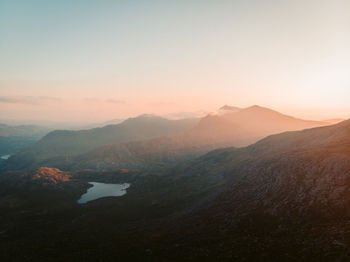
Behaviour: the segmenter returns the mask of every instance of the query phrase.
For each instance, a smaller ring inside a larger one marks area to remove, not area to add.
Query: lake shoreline
[[[91,201],[99,199],[106,197],[117,197],[125,195],[127,193],[126,189],[130,187],[130,183],[116,184],[111,184],[96,182],[87,182],[93,187],[89,187],[86,193],[82,194],[80,198],[77,202],[79,204],[85,204]]]

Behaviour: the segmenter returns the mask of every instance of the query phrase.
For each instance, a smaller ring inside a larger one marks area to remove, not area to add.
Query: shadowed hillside
[[[284,261],[347,261],[350,257],[350,213],[348,207],[350,203],[350,119],[334,126],[324,127],[295,132],[289,132],[268,137],[249,147],[240,149],[226,149],[214,151],[200,158],[190,167],[200,174],[224,175],[226,186],[218,196],[201,207],[196,209],[184,219],[182,225],[174,228],[170,234],[165,234],[162,239],[169,239],[173,242],[182,243],[180,248],[162,245],[161,256],[170,253],[176,254],[185,253],[182,257],[197,259],[202,258],[204,249],[207,257],[216,257],[220,260],[228,261],[233,258],[239,261],[253,260],[266,261],[279,261],[278,257]]]

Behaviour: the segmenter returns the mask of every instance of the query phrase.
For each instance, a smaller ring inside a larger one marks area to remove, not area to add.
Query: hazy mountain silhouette
[[[196,119],[169,120],[153,115],[144,115],[134,118],[130,118],[117,125],[109,125],[104,127],[78,131],[58,130],[51,132],[36,143],[10,158],[7,163],[11,170],[21,167],[28,167],[34,165],[39,162],[52,158],[61,157],[68,158],[86,152],[103,145],[125,142],[136,140],[141,140],[153,138],[161,136],[167,136],[186,131],[194,126],[199,121]]]
[[[225,105],[223,106],[218,110],[218,114],[220,115],[230,113],[237,112],[241,110],[241,108],[233,106]]]
[[[238,111],[221,115],[209,115],[205,118],[202,119],[193,132],[197,136],[218,141],[235,141],[235,146],[245,146],[254,142],[268,135],[287,131],[298,130],[320,126],[329,124],[325,122],[304,120],[285,115],[273,110],[255,105]]]
[[[17,136],[25,137],[24,136],[30,137],[28,136],[35,137],[40,137],[46,134],[50,129],[45,127],[33,125],[26,125],[12,126],[0,123],[0,136],[2,137]]]
[[[326,122],[330,124],[335,124],[339,123],[343,121],[345,121],[345,119],[339,118],[336,118],[332,119],[328,119],[323,121]]]
[[[178,135],[161,137],[148,140],[128,142],[102,146],[82,155],[68,159],[64,157],[47,159],[39,164],[69,169],[86,169],[109,170],[124,168],[144,168],[162,165],[166,165],[187,159],[192,158],[217,148],[231,146],[239,147],[248,145],[268,135],[285,131],[302,129],[328,124],[324,122],[301,120],[293,117],[284,115],[269,109],[257,106],[253,106],[248,108],[222,115],[209,115],[201,119],[198,124],[191,129]]]
[[[13,126],[0,123],[0,156],[3,155],[12,154],[17,152],[27,147],[28,146],[33,144],[50,131],[50,129],[45,127],[33,125],[27,125]]]

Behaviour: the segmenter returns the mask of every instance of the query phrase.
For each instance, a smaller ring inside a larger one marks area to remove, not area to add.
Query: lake
[[[83,204],[88,202],[94,200],[105,197],[113,196],[116,197],[121,196],[126,194],[126,189],[129,188],[130,184],[126,183],[122,184],[110,184],[94,182],[89,182],[89,184],[93,185],[93,186],[89,188],[87,192],[81,196],[81,197],[78,201],[79,204]]]
[[[0,157],[1,159],[6,160],[12,155],[4,155]]]

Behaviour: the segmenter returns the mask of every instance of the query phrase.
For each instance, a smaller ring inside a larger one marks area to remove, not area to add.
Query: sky
[[[166,115],[181,112],[211,112],[226,104],[242,107],[257,104],[299,117],[309,119],[350,118],[350,1],[346,0],[226,0],[178,0],[174,1],[136,0],[113,1],[103,0],[62,0],[58,1],[36,0],[0,0],[0,119],[26,119],[60,121],[93,122],[126,117],[147,113]]]

